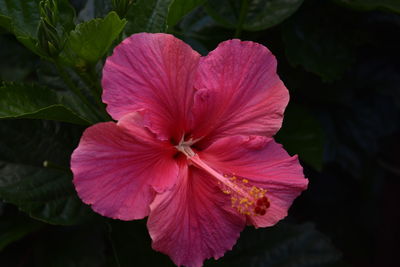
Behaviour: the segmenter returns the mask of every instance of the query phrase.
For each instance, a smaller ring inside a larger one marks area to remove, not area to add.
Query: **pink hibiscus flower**
[[[168,254],[177,265],[201,266],[204,260],[211,257],[218,258],[233,247],[246,223],[262,228],[273,225],[286,216],[291,203],[308,185],[296,156],[292,157],[271,138],[281,127],[283,113],[289,98],[288,92],[276,72],[276,60],[267,48],[257,43],[231,40],[222,43],[206,57],[202,57],[185,43],[171,35],[142,33],[132,35],[115,48],[113,55],[107,59],[103,72],[103,100],[107,105],[107,111],[117,122],[100,123],[86,129],[77,148],[72,155],[71,164],[76,189],[81,199],[101,215],[122,220],[133,220],[148,217],[147,225],[154,249]]]

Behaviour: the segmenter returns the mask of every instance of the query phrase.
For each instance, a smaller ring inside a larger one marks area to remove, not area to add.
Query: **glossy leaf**
[[[0,0],[0,26],[4,27],[10,32],[14,34],[20,42],[33,51],[37,52],[36,43],[36,33],[40,18],[39,9],[38,5],[39,5],[40,0]]]
[[[214,50],[219,43],[231,38],[233,36],[233,32],[229,31],[218,25],[216,23],[204,10],[203,8],[198,8],[183,18],[179,25],[179,28],[181,32],[180,36],[184,41],[188,43],[196,50],[203,55],[207,55],[209,51]]]
[[[65,53],[63,56],[64,60],[70,64],[77,67],[84,67],[86,63],[90,64],[94,64],[104,56],[109,50],[112,44],[122,31],[126,23],[124,19],[121,20],[115,12],[110,12],[104,19],[98,18],[79,24],[70,34],[70,36],[66,44]]]
[[[37,47],[37,34],[40,18],[39,4],[41,0],[0,0],[0,25],[15,35],[18,40],[31,50],[37,54],[42,55],[42,52]],[[75,12],[68,0],[57,0],[58,9],[59,27],[69,31],[74,25]]]
[[[14,164],[0,161],[0,197],[5,201],[17,205],[23,211],[27,213],[32,217],[48,223],[65,225],[78,223],[87,218],[88,211],[88,207],[84,206],[77,196],[72,184],[72,175],[63,171],[49,169],[20,164]]]
[[[43,167],[44,161],[50,161],[55,164],[63,167],[63,169],[68,169],[71,153],[77,145],[82,134],[84,127],[77,125],[70,124],[53,121],[20,119],[16,120],[0,120],[0,160],[7,162],[32,166]]]
[[[71,132],[72,129],[53,122],[33,121],[1,121],[0,126],[0,198],[15,205],[21,210],[27,213],[32,217],[48,223],[66,225],[79,223],[88,219],[92,214],[89,208],[81,202],[76,193],[72,184],[72,175],[68,168],[68,163],[71,151],[76,144],[78,135]],[[46,160],[48,167],[42,167]]]
[[[297,105],[290,104],[285,113],[283,125],[281,129],[276,136],[277,140],[283,144],[285,149],[291,154],[298,154],[300,159],[318,170],[322,169],[323,155],[323,149],[324,145],[322,128],[320,124],[307,109]]]
[[[38,58],[16,40],[13,36],[8,34],[0,35],[0,80],[7,81],[23,81],[35,72],[35,64]]]
[[[137,0],[132,6],[129,10],[127,14],[127,18],[129,22],[126,28],[126,33],[129,35],[134,33],[143,32],[165,32],[167,28],[167,21],[168,15],[170,8],[174,1],[175,0]]]
[[[38,7],[40,0],[0,0],[0,25],[7,28],[10,32],[16,32],[24,36],[32,37],[32,38],[36,36],[37,27],[40,17],[39,11]]]
[[[53,120],[61,121],[84,125],[92,124],[90,120],[77,113],[71,108],[65,105],[63,98],[54,91],[47,88],[36,85],[32,85],[15,83],[4,83],[0,88],[0,118],[27,118]]]
[[[235,28],[242,27],[242,29],[250,31],[258,31],[272,27],[280,23],[290,16],[299,8],[303,1],[304,0],[244,0],[208,0],[206,7],[207,12],[219,23],[224,26],[230,28]],[[241,22],[241,16],[243,16],[243,20]]]
[[[168,26],[171,27],[175,25],[187,14],[193,10],[197,7],[203,4],[206,0],[175,0],[170,7],[168,15],[167,22]]]

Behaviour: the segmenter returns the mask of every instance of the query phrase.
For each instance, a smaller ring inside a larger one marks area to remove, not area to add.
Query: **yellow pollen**
[[[230,174],[223,174],[212,168],[205,162],[192,150],[188,144],[183,143],[175,147],[177,150],[183,153],[193,165],[205,171],[218,180],[218,185],[222,192],[230,196],[232,207],[236,209],[240,213],[245,215],[256,216],[258,215],[263,216],[267,211],[271,204],[269,198],[265,196],[267,191],[265,189],[252,185],[248,180],[243,177],[237,176],[234,173]]]
[[[248,199],[244,198],[243,197],[240,201],[240,204],[244,204],[248,202]]]
[[[260,216],[260,209],[267,210],[266,206],[257,206],[259,202],[256,202],[265,197],[267,191],[264,189],[250,184],[249,180],[245,178],[240,178],[234,175],[228,175],[224,174],[223,177],[227,179],[227,182],[218,182],[219,185],[223,193],[231,196],[231,206],[236,209],[240,213],[245,215],[254,216]]]

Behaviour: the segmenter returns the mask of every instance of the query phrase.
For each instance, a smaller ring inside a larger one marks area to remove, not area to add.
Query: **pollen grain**
[[[240,178],[235,175],[229,175],[225,174],[222,176],[226,179],[227,183],[221,182],[217,182],[224,194],[230,195],[231,199],[231,206],[236,209],[240,213],[245,215],[254,216],[261,216],[266,214],[267,210],[270,206],[269,200],[266,196],[267,190],[250,184],[249,180],[245,178]]]

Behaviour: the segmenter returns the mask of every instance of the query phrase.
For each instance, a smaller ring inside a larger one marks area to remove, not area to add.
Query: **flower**
[[[246,223],[262,228],[273,225],[286,216],[291,203],[307,186],[308,180],[304,178],[297,156],[292,157],[271,138],[281,127],[283,113],[289,98],[287,89],[276,73],[276,60],[267,48],[257,43],[234,40],[225,41],[207,56],[202,57],[185,43],[171,35],[141,33],[132,35],[115,48],[113,55],[107,59],[103,72],[102,84],[104,89],[102,98],[107,105],[107,111],[117,122],[100,123],[86,129],[77,148],[72,155],[71,166],[74,176],[74,184],[80,198],[97,212],[105,216],[122,220],[133,220],[148,217],[147,225],[154,249],[168,254],[176,265],[201,266],[205,258],[218,258],[233,247]]]

